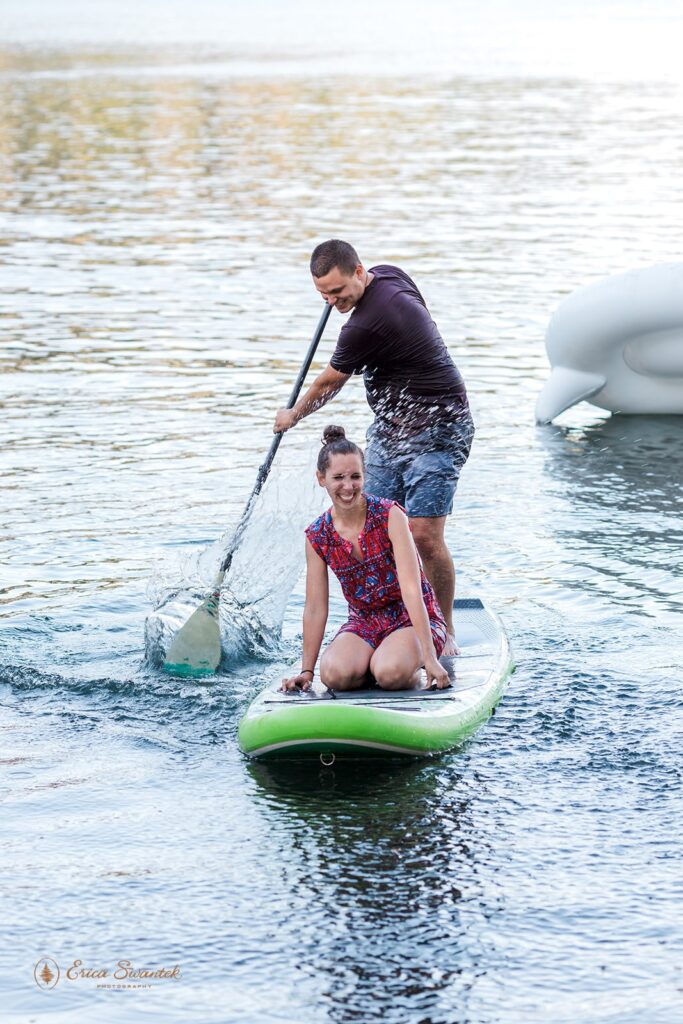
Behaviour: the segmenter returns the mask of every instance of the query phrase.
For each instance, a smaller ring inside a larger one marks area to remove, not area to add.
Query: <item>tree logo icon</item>
[[[60,968],[54,959],[48,957],[44,957],[35,964],[34,971],[34,979],[39,988],[46,989],[51,989],[55,987],[59,980],[60,976]]]

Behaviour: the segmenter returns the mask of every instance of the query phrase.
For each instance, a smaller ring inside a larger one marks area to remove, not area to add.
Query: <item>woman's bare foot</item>
[[[460,650],[457,645],[454,634],[448,634],[446,643],[441,653],[440,657],[454,657],[460,654]]]

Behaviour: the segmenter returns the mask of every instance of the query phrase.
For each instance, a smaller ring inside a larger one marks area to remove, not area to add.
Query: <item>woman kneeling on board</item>
[[[447,640],[446,626],[433,590],[423,572],[405,513],[396,502],[363,493],[364,465],[362,449],[347,439],[341,427],[327,426],[317,464],[317,477],[332,501],[332,507],[306,529],[307,582],[303,627],[302,667],[298,675],[282,681],[282,690],[309,690],[328,618],[328,567],[337,575],[349,607],[349,618],[324,652],[320,664],[320,681],[331,690],[353,690],[365,685],[371,673],[379,687],[389,690],[408,689],[418,684],[420,666],[425,668],[428,686],[448,687],[448,673],[437,660]]]

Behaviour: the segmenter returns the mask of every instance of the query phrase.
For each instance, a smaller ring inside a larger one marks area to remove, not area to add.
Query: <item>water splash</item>
[[[298,457],[273,472],[258,498],[222,587],[219,615],[222,644],[222,664],[238,661],[250,656],[272,657],[278,647],[287,602],[304,564],[303,529],[322,508],[324,495],[315,482],[312,451],[308,448],[297,453]],[[145,654],[149,664],[160,666],[174,636],[209,593],[219,567],[233,540],[236,523],[210,548],[184,556],[180,564],[159,567],[147,590],[155,609],[145,622]]]

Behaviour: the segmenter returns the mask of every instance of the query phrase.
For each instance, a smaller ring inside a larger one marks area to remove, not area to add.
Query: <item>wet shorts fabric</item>
[[[396,445],[379,430],[370,428],[365,456],[366,473],[365,488],[367,493],[398,501],[406,510],[409,517],[441,517],[450,514],[460,473],[469,455],[474,434],[474,426],[470,418],[461,422],[441,424]]]
[[[338,631],[336,636],[345,633],[352,633],[358,636],[375,649],[392,633],[403,628],[411,628],[412,624],[407,610],[399,616],[379,613],[374,615],[361,618],[352,616]],[[440,619],[430,619],[430,629],[437,657],[439,657],[447,641],[447,631],[444,621]]]

